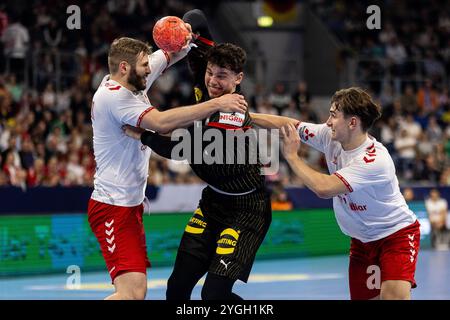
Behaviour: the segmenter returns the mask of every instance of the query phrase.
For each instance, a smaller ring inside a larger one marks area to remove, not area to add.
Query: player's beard
[[[135,87],[138,91],[144,90],[146,88],[145,81],[145,76],[139,76],[136,71],[136,68],[131,68],[130,73],[128,79],[128,83]]]

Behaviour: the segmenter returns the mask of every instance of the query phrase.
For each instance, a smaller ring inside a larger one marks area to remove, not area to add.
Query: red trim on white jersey
[[[353,192],[353,190],[351,186],[346,179],[339,174],[340,173],[335,172],[334,175],[336,175],[344,184],[350,192]]]
[[[143,112],[141,114],[138,119],[137,123],[137,127],[140,127],[141,122],[144,116],[149,112],[155,108],[152,106],[150,107]]]

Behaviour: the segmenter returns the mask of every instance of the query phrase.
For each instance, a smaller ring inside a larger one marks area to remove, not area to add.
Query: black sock
[[[182,252],[178,252],[173,271],[168,281],[166,295],[166,300],[190,300],[191,294],[193,289],[199,280],[207,271],[208,266],[199,259],[192,255]]]
[[[227,277],[214,274],[208,272],[201,294],[203,300],[244,300],[240,296],[232,292],[233,286],[236,280]]]

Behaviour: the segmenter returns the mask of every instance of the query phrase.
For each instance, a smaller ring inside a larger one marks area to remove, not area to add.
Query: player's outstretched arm
[[[317,171],[308,166],[298,155],[298,150],[300,146],[300,139],[297,130],[293,124],[290,124],[281,128],[281,132],[283,143],[282,151],[285,158],[294,172],[308,188],[312,190],[318,197],[327,199],[342,194],[348,193],[347,187],[337,176],[333,175],[324,174]]]
[[[206,58],[205,58],[208,51],[215,43],[209,28],[208,22],[206,17],[202,10],[198,9],[194,9],[185,13],[182,20],[189,24],[192,28],[193,37],[192,42],[195,46],[189,51],[188,58],[188,64],[193,75],[194,85],[198,86],[204,89],[204,79],[207,63]]]
[[[268,114],[256,113],[250,113],[250,115],[255,125],[256,125],[263,128],[272,129],[280,129],[284,126],[289,125],[287,124],[292,124],[297,127],[298,127],[300,121],[295,119],[282,116]]]
[[[145,115],[140,124],[141,128],[153,130],[162,133],[166,133],[175,129],[188,126],[197,120],[201,120],[218,111],[227,112],[236,112],[245,113],[247,109],[247,103],[242,95],[236,94],[227,94],[220,97],[212,99],[202,103],[191,106],[181,107],[176,108],[161,112],[155,109]]]

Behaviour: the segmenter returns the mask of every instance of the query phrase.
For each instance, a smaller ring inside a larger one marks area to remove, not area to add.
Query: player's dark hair
[[[110,48],[108,56],[108,62],[109,70],[110,74],[114,74],[118,71],[119,65],[121,61],[127,61],[133,68],[136,64],[138,55],[142,52],[146,54],[151,54],[152,50],[151,46],[139,40],[131,38],[126,37],[122,37],[114,40]]]
[[[242,72],[247,59],[245,51],[240,47],[230,43],[222,43],[224,44],[219,44],[210,48],[206,54],[206,58],[209,63],[219,66],[219,67],[228,69],[238,73]]]
[[[363,132],[367,132],[372,126],[381,116],[381,107],[377,104],[376,104],[368,93],[359,87],[353,87],[339,90],[332,96],[331,103],[335,103],[336,109],[344,113],[344,117],[352,116],[356,116],[360,118]]]

